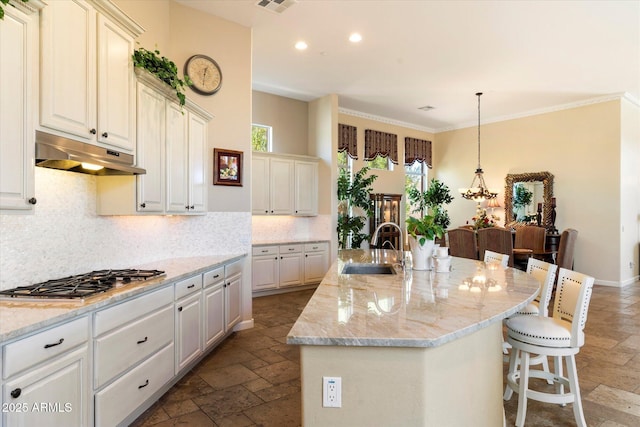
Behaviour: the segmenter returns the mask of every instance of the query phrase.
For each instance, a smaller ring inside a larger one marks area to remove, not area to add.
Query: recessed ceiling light
[[[362,40],[362,36],[358,33],[352,33],[349,37],[349,41],[353,43],[357,43],[361,41]]]
[[[299,50],[303,50],[307,49],[308,46],[306,42],[302,41],[298,41],[295,45],[295,48]]]

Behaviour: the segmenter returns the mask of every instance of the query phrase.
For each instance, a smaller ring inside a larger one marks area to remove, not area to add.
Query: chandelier
[[[473,200],[479,203],[480,202],[486,199],[492,199],[497,196],[497,192],[490,191],[487,187],[484,180],[480,160],[480,96],[483,94],[480,92],[475,94],[478,98],[478,165],[472,182],[469,188],[458,189],[462,197],[469,200]],[[475,185],[478,180],[477,186]]]

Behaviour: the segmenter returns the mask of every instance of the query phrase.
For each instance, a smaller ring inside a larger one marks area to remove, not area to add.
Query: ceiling
[[[284,0],[292,5],[279,14],[257,6],[257,0],[176,0],[186,5],[252,28],[253,89],[296,99],[308,101],[330,94],[337,94],[340,108],[405,123],[432,132],[477,124],[477,92],[483,92],[481,110],[483,123],[521,116],[625,95],[636,104],[640,98],[640,0],[576,1],[450,1]],[[363,40],[355,45],[347,37],[354,31],[362,34]],[[305,40],[309,47],[304,52],[293,49],[297,40]],[[436,107],[427,112],[417,109],[425,106]]]

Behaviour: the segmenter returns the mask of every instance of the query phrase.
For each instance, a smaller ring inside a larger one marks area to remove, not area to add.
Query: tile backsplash
[[[252,241],[254,244],[263,243],[306,240],[330,240],[332,235],[331,232],[331,215],[320,215],[312,217],[304,217],[282,216],[277,215],[271,216],[256,215],[252,217]]]
[[[250,212],[212,212],[199,216],[96,216],[96,178],[92,176],[36,167],[36,193],[38,201],[33,215],[0,214],[0,289],[7,289],[98,269],[111,268],[126,268],[161,259],[190,256],[249,253],[251,249],[251,239],[252,217]]]

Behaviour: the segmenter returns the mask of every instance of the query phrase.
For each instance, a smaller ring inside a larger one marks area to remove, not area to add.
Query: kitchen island
[[[340,274],[347,263],[396,263],[395,251],[375,250],[342,251],[289,333],[286,343],[300,345],[301,363],[303,422],[304,426],[396,426],[500,426],[503,422],[502,389],[502,319],[511,315],[534,299],[541,285],[533,277],[519,270],[462,258],[452,258],[451,271],[447,273],[428,271],[402,270],[397,263],[395,275]],[[324,408],[322,401],[322,376],[341,377],[341,408]]]

